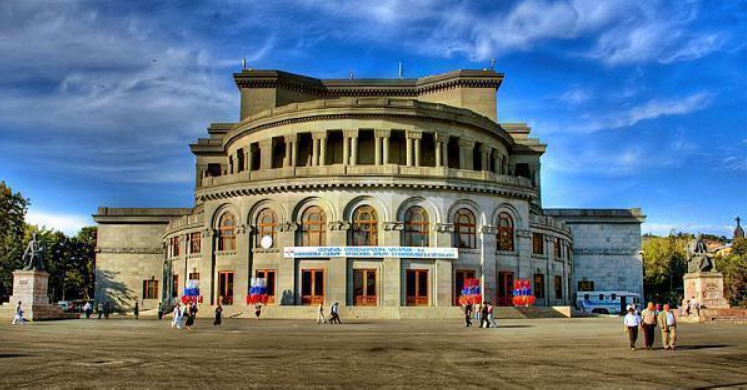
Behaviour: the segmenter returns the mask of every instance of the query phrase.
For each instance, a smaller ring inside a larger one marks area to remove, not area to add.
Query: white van
[[[584,313],[605,314],[625,314],[627,305],[634,304],[640,308],[641,303],[641,299],[639,294],[626,291],[577,291],[576,305],[579,310]]]

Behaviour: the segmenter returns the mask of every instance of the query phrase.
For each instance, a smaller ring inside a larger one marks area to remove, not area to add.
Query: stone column
[[[374,164],[378,166],[379,165],[381,165],[381,142],[382,138],[378,136],[378,133],[375,133],[374,144]]]
[[[319,140],[316,135],[316,133],[312,133],[312,155],[311,166],[316,166],[318,165],[319,155]]]
[[[497,174],[501,174],[501,163],[500,154],[497,150],[493,149],[492,156],[494,168],[494,173]]]
[[[211,305],[215,304],[217,297],[216,285],[212,270],[215,259],[215,236],[213,228],[207,228],[202,231],[201,244],[202,259],[200,263],[200,286],[201,292],[204,298],[204,303]]]
[[[286,144],[286,158],[284,166],[287,167],[294,167],[295,165],[297,144],[297,138],[296,134],[292,134],[284,136],[284,140]]]
[[[328,293],[326,305],[330,305],[336,302],[345,307],[348,303],[347,289],[348,273],[347,258],[343,257],[333,257],[329,259],[327,280],[328,282],[327,291]],[[333,246],[343,246],[347,245],[347,236],[349,224],[343,222],[337,221],[328,224],[327,239],[327,244]]]
[[[459,162],[460,162],[459,167],[461,169],[465,169],[470,170],[474,169],[473,158],[473,150],[475,141],[470,139],[464,138],[460,138],[458,142],[459,144],[459,153],[460,151]]]
[[[327,135],[326,131],[319,134],[320,151],[319,158],[319,165],[322,166],[326,165],[326,145]]]
[[[484,225],[480,228],[481,238],[480,242],[482,243],[480,256],[482,272],[481,285],[481,290],[485,298],[491,302],[497,302],[497,260],[495,255],[497,247],[497,228],[489,225]]]
[[[409,133],[408,132],[406,139],[406,166],[412,166],[413,164],[412,145],[413,143]]]
[[[246,157],[247,171],[251,171],[252,167],[252,163],[253,155],[251,148],[251,144],[247,146],[246,153]]]
[[[277,279],[276,303],[279,305],[296,305],[296,279],[297,275],[295,259],[286,259],[281,257],[278,264]],[[296,224],[292,223],[280,223],[279,225],[275,247],[280,250],[282,255],[282,248],[295,245],[295,238]],[[261,240],[261,237],[256,238]]]
[[[391,134],[391,130],[376,130],[376,134],[380,137],[383,144],[383,148],[382,164],[387,165],[389,162],[389,139]]]
[[[419,166],[420,152],[420,140],[422,137],[422,131],[418,130],[409,130],[406,132],[407,144],[407,166]]]
[[[452,306],[453,276],[453,259],[437,259],[435,263],[436,299],[434,305],[442,307]],[[435,225],[436,241],[434,246],[439,247],[452,247],[454,229],[454,225],[449,223],[439,223]]]
[[[266,170],[271,169],[272,165],[272,138],[266,139],[259,142],[260,149],[261,155],[261,169]]]
[[[415,145],[414,144],[415,149],[414,156],[415,156],[414,165],[418,168],[421,164],[421,140],[420,138],[416,138],[414,139]]]
[[[441,133],[435,133],[434,137],[436,142],[435,143],[436,147],[435,151],[436,163],[436,167],[444,167],[448,165],[447,154],[446,156],[447,150],[446,146],[448,143],[449,136]]]
[[[349,148],[350,140],[349,131],[346,131],[342,134],[344,134],[343,139],[343,165],[345,166],[349,165]]]
[[[382,282],[383,300],[383,306],[403,306],[402,293],[402,281],[403,275],[401,262],[400,258],[387,257],[383,259],[383,274],[381,278]],[[379,244],[382,246],[400,246],[402,224],[395,222],[384,223],[382,228],[379,232]]]
[[[355,166],[357,163],[358,134],[358,130],[357,129],[350,132],[351,138],[350,164],[351,166]]]

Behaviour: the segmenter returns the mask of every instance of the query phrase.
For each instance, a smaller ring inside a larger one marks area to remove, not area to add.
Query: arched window
[[[352,217],[351,236],[351,246],[374,246],[378,245],[378,223],[376,211],[372,206],[359,206],[354,212]]]
[[[261,241],[263,237],[268,236],[272,238],[272,247],[276,247],[276,242],[277,220],[275,212],[270,209],[265,208],[258,214],[257,221],[257,235],[256,244],[259,248]]]
[[[429,244],[428,238],[429,232],[429,226],[428,215],[424,208],[417,206],[412,206],[405,212],[404,221],[404,230],[403,228],[405,246],[422,247],[427,247]]]
[[[455,215],[454,220],[455,246],[459,248],[473,249],[476,248],[476,226],[474,214],[469,209],[463,208],[457,211]]]
[[[220,251],[235,250],[235,240],[236,238],[235,233],[235,229],[236,225],[234,216],[230,213],[226,213],[221,216],[219,221],[219,225],[218,250]]]
[[[505,212],[501,212],[498,217],[498,231],[497,244],[498,250],[505,251],[514,251],[514,228],[513,221],[510,215]]]
[[[324,246],[326,242],[325,236],[326,228],[326,219],[324,211],[319,206],[313,206],[308,208],[302,213],[300,234],[301,238],[301,246]]]

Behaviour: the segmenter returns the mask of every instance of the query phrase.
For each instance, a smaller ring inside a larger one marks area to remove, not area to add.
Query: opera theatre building
[[[304,313],[338,302],[350,314],[396,318],[412,316],[456,316],[464,279],[478,278],[484,299],[502,306],[510,306],[514,279],[530,279],[537,306],[566,307],[574,305],[577,291],[626,291],[643,293],[640,227],[645,218],[639,209],[543,209],[540,159],[548,146],[532,136],[526,123],[498,123],[497,92],[505,76],[492,70],[462,70],[415,79],[318,79],[280,71],[247,69],[233,75],[241,100],[239,121],[232,123],[212,123],[205,136],[189,146],[195,157],[194,206],[186,208],[99,208],[94,217],[99,226],[96,260],[96,299],[109,301],[122,311],[139,302],[145,310],[181,298],[186,285],[198,284],[204,308],[222,302],[228,314],[248,311],[247,296],[252,278],[265,278],[268,291],[268,313]]]

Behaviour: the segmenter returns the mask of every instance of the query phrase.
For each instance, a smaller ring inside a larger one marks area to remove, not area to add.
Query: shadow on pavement
[[[8,358],[27,357],[32,355],[22,354],[0,354],[0,359],[7,358]]]
[[[733,347],[732,345],[718,344],[709,345],[705,344],[706,345],[696,345],[678,346],[677,345],[676,350],[690,350],[711,349],[722,348]]]

